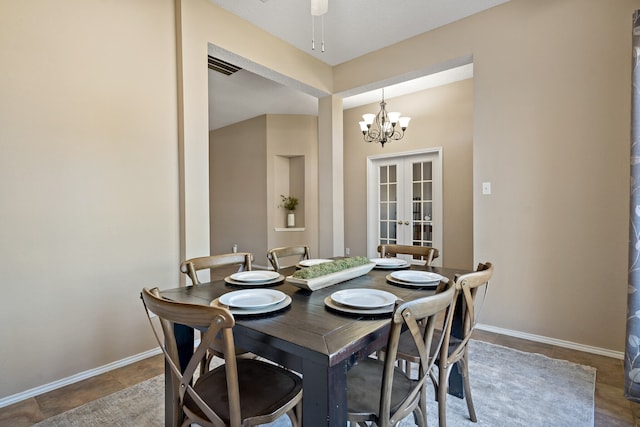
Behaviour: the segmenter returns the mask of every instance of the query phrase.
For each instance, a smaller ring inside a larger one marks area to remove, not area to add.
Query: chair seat
[[[350,415],[361,414],[364,416],[377,413],[379,409],[384,362],[373,359],[365,359],[352,368],[348,373],[348,411]],[[395,412],[415,385],[415,381],[410,380],[400,369],[395,369],[393,379],[393,391],[391,399],[391,413]]]
[[[237,364],[239,391],[242,420],[272,414],[294,398],[302,389],[302,381],[300,377],[293,373],[274,365],[253,359],[238,359]],[[194,389],[203,399],[220,417],[225,423],[229,423],[228,394],[225,367],[222,365],[205,374],[197,380]],[[200,409],[189,396],[185,394],[185,406],[202,418],[206,418]]]

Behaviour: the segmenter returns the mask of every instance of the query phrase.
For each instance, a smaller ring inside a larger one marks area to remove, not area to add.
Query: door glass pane
[[[422,196],[422,192],[421,188],[422,188],[421,184],[418,182],[414,182],[412,185],[412,200],[414,201],[418,201],[420,200]]]
[[[422,163],[423,173],[423,180],[427,181],[431,181],[432,179],[432,162],[428,161],[430,162],[424,162]]]
[[[380,238],[382,239],[386,239],[388,235],[387,233],[388,223],[389,222],[383,221],[380,224]]]
[[[397,201],[397,184],[391,183],[393,184],[389,184],[388,200],[391,201]]]
[[[414,201],[412,204],[412,219],[415,223],[415,221],[419,221],[422,219],[421,210],[421,203],[418,201]]]
[[[423,184],[423,197],[422,195],[423,200],[433,200],[432,183],[430,182],[426,182],[424,183]]]
[[[389,243],[395,243],[397,240],[397,235],[396,222],[389,222]]]
[[[395,165],[391,165],[389,166],[388,167],[388,171],[389,175],[388,182],[397,182],[397,177],[396,179],[397,173],[396,168],[398,167]]]
[[[397,219],[397,203],[392,203],[389,203],[389,220],[394,221],[394,223]]]
[[[421,179],[422,174],[421,173],[421,163],[413,163],[412,166],[412,180],[415,181],[420,181]]]
[[[380,178],[380,182],[381,184],[389,182],[388,181],[388,166],[382,166],[379,168]]]
[[[383,220],[388,220],[388,204],[386,203],[380,203],[379,210],[380,208],[380,220],[385,221]]]
[[[422,225],[419,223],[414,222],[412,233],[413,235],[413,245],[421,246],[419,242],[422,240]]]
[[[425,221],[430,221],[433,219],[432,216],[432,202],[423,202],[422,207],[422,219]]]
[[[386,184],[381,184],[380,187],[380,201],[388,201],[388,185]]]

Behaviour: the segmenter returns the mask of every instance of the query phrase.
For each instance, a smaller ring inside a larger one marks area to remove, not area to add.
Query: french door
[[[368,209],[367,207],[368,241],[367,248],[369,257],[376,257],[378,244],[395,244],[436,247],[440,250],[440,257],[433,264],[441,265],[443,256],[442,245],[442,192],[441,149],[426,151],[397,154],[386,156],[371,156],[367,160]]]

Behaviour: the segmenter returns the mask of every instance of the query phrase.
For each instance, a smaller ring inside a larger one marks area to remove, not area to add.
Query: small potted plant
[[[295,214],[294,212],[299,202],[297,198],[292,196],[288,196],[280,195],[282,202],[280,206],[284,208],[288,211],[287,220],[287,227],[295,227]]]

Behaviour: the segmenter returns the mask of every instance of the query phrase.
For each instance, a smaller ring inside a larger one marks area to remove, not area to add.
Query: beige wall
[[[267,119],[264,115],[210,132],[210,174],[211,254],[230,253],[234,244],[238,244],[238,251],[254,253],[255,261],[265,263],[260,255],[266,253],[267,241],[267,203],[266,190],[267,164],[266,160],[267,150]]]
[[[488,325],[622,352],[624,344],[627,272],[631,43],[631,12],[640,6],[638,1],[603,2],[596,0],[531,1],[514,0],[509,3],[335,68],[335,90],[394,76],[472,53],[474,64],[474,261],[493,261],[497,269],[481,321]],[[481,182],[492,181],[493,195],[481,196]]]
[[[442,161],[444,220],[442,255],[445,266],[468,268],[473,268],[473,197],[472,193],[473,80],[469,79],[437,88],[387,100],[387,109],[411,116],[410,126],[402,140],[385,144],[384,149],[378,144],[369,144],[364,142],[358,123],[364,113],[377,113],[380,108],[379,103],[366,105],[348,110],[344,112],[345,218],[345,244],[353,255],[367,255],[367,224],[366,217],[367,195],[366,170],[367,157],[442,147]]]
[[[94,0],[36,1],[23,2],[0,1],[0,49],[3,65],[0,87],[0,271],[2,296],[0,300],[0,398],[11,395],[149,350],[154,346],[138,295],[143,286],[171,287],[178,281],[178,194],[175,49],[173,1],[161,0],[109,3]]]

